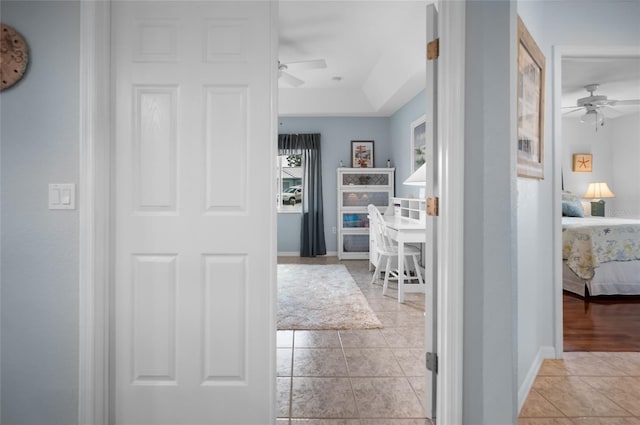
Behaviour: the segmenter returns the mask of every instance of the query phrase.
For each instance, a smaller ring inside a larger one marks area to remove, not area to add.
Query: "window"
[[[303,174],[302,159],[301,155],[282,155],[277,157],[277,186],[279,189],[277,197],[277,206],[278,212],[302,212],[302,178]]]

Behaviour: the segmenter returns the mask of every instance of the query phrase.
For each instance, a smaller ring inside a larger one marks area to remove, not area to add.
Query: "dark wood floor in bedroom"
[[[626,352],[633,351],[640,351],[640,297],[600,297],[587,299],[565,292],[563,296],[564,328],[564,351]]]

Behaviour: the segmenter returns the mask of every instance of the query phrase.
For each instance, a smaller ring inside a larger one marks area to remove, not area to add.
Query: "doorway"
[[[337,262],[339,227],[343,226],[341,214],[337,214],[338,204],[336,168],[351,168],[350,140],[374,140],[374,167],[387,170],[387,158],[395,170],[395,196],[402,196],[407,188],[401,184],[410,174],[409,124],[424,113],[426,98],[413,99],[424,87],[424,73],[419,81],[397,80],[396,72],[417,60],[424,66],[425,7],[407,2],[385,4],[374,2],[352,2],[328,5],[287,2],[279,6],[284,22],[281,26],[281,63],[288,65],[287,72],[305,83],[296,88],[281,80],[280,102],[282,109],[279,121],[281,133],[321,133],[322,141],[325,234],[329,259],[306,259],[297,257],[299,234],[299,215],[283,213],[278,216],[279,252],[290,256],[280,257],[281,263],[304,262]],[[398,304],[393,292],[382,298],[381,286],[369,284],[371,277],[366,260],[346,260],[341,262],[371,307],[384,323],[384,329],[298,330],[280,332],[282,344],[278,348],[284,364],[279,372],[284,401],[279,404],[279,415],[294,418],[352,418],[360,416],[364,418],[416,418],[425,416],[420,400],[424,398],[424,355],[422,345],[424,338],[422,306]],[[376,392],[380,398],[385,392],[375,386],[385,383],[396,386],[400,399],[375,406],[375,411],[363,407]],[[343,402],[320,409],[312,404],[305,411],[302,399],[313,393],[318,400],[338,393]],[[406,117],[396,117],[398,129],[397,146],[393,147],[389,136],[391,115],[410,102]],[[395,65],[385,84],[364,89],[367,78],[377,82],[381,71]],[[305,70],[295,66],[297,61],[326,60],[326,68]],[[409,46],[405,44],[405,33],[418,32],[411,28],[417,21],[423,30]],[[332,358],[331,366],[312,368],[315,358]],[[332,48],[321,50],[321,33]],[[305,93],[312,93],[314,98],[302,100]],[[365,233],[363,249],[368,247],[368,239]],[[416,58],[406,59],[407,52],[412,52]],[[389,49],[395,36],[396,49]],[[394,22],[402,22],[403,28],[396,28]],[[403,87],[410,95],[398,93]],[[407,51],[398,55],[398,46]],[[408,12],[417,5],[418,13]],[[348,58],[349,66],[340,63]],[[326,109],[311,111],[314,106]],[[372,387],[365,391],[357,386]],[[355,244],[346,249],[358,249]]]
[[[634,173],[635,166],[626,166],[625,157],[633,154],[623,146],[626,136],[617,141],[617,134],[625,131],[624,121],[637,112],[623,105],[609,107],[591,123],[580,108],[568,108],[575,104],[577,98],[586,98],[592,95],[603,95],[610,99],[640,98],[637,89],[640,73],[637,50],[625,47],[558,47],[554,53],[554,79],[559,82],[555,90],[554,102],[556,106],[554,120],[556,170],[560,171],[564,189],[582,197],[591,182],[607,181],[614,192],[620,186],[620,195],[615,199],[606,199],[606,217],[630,217],[639,214],[633,210],[629,198],[637,199],[637,188],[627,183],[629,173]],[[640,335],[636,334],[635,327],[625,331],[624,325],[618,327],[616,315],[629,311],[625,322],[633,324],[638,300],[628,296],[612,297],[606,294],[618,293],[615,288],[596,276],[592,284],[592,291],[599,296],[585,299],[585,283],[564,267],[559,253],[556,265],[556,349],[558,353],[570,351],[632,351],[636,349]],[[585,153],[593,164],[587,172],[579,172],[572,163],[574,155]],[[555,227],[557,252],[562,253],[562,226],[559,219]],[[585,217],[591,216],[591,205],[582,201]],[[623,341],[616,340],[616,333],[625,336]],[[556,192],[556,200],[562,199],[562,195]],[[563,275],[568,278],[563,285]],[[624,173],[625,179],[617,178]],[[612,262],[602,266],[613,266]],[[598,271],[606,272],[603,267]],[[580,293],[575,296],[572,291]]]

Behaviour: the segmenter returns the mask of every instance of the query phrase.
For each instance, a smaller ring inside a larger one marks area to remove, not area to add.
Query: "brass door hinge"
[[[439,198],[437,197],[429,197],[431,198],[427,198],[427,214],[430,216],[439,216]]]
[[[433,60],[438,58],[439,56],[439,38],[436,38],[428,43],[427,46],[427,60]]]

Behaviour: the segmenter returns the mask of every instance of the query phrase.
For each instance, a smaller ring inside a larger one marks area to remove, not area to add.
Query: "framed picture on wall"
[[[351,141],[351,148],[352,168],[374,168],[374,141]]]
[[[421,117],[411,123],[410,131],[411,137],[411,141],[410,145],[411,153],[410,157],[411,159],[411,174],[426,162],[426,115],[422,115]]]
[[[545,90],[545,57],[528,31],[522,20],[518,16],[518,49],[517,60],[518,64],[517,87],[517,170],[518,176],[539,179],[544,179],[544,120]]]
[[[573,172],[592,172],[592,154],[573,154]]]

